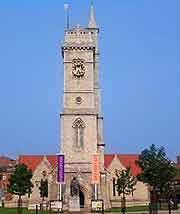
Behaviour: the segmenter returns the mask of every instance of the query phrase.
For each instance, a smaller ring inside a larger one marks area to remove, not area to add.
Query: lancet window
[[[113,176],[112,182],[113,186],[113,196],[116,196],[116,180]]]
[[[83,119],[78,118],[74,121],[73,126],[74,130],[75,142],[75,146],[78,148],[83,148],[84,146],[84,131],[85,125],[83,121],[81,120]]]

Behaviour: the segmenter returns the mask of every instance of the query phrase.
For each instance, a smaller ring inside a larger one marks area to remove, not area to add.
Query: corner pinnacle
[[[89,19],[88,28],[93,28],[94,29],[98,28],[96,22],[94,10],[93,4],[91,2],[90,13]]]

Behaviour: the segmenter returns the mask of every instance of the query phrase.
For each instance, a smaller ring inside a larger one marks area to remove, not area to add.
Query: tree
[[[122,204],[121,209],[122,207],[122,212],[125,213],[126,203],[126,195],[128,195],[132,194],[132,196],[135,189],[135,186],[137,182],[137,179],[133,176],[131,176],[130,171],[130,167],[127,167],[129,168],[119,171],[121,170],[116,170],[117,181],[116,185],[118,194],[121,195],[122,193]]]
[[[43,201],[44,201],[44,198],[47,197],[48,197],[48,181],[46,178],[45,180],[41,180],[40,187],[39,186],[40,194],[40,195]]]
[[[7,187],[8,192],[12,193],[14,195],[18,195],[18,208],[22,207],[21,206],[21,196],[25,195],[26,194],[31,195],[29,194],[33,191],[32,190],[33,185],[31,181],[32,175],[32,174],[31,170],[28,169],[26,165],[22,164],[18,164],[15,166],[15,170],[14,172],[11,176],[9,180],[9,185]],[[20,213],[20,209],[18,209],[19,211]]]
[[[157,148],[156,148],[154,144],[152,144],[149,149],[146,149],[142,151],[139,157],[139,160],[136,161],[137,165],[142,169],[142,172],[137,176],[138,180],[144,183],[149,184],[151,196],[151,203],[157,203],[158,199],[158,194],[163,194],[161,193],[167,192],[168,187],[175,177],[177,172],[177,169],[167,157],[165,151],[163,147]]]

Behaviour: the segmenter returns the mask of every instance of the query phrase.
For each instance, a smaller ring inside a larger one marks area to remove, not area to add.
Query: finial
[[[94,9],[93,4],[91,1],[90,14],[89,19],[88,28],[98,28],[96,23]]]
[[[64,9],[66,14],[66,23],[67,27],[66,25],[67,29],[69,29],[69,4],[65,3],[64,5]]]

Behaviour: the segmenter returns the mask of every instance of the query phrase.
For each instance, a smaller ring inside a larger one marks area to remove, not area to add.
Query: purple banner
[[[64,183],[64,155],[58,155],[57,158],[58,163],[57,182],[60,183]]]

